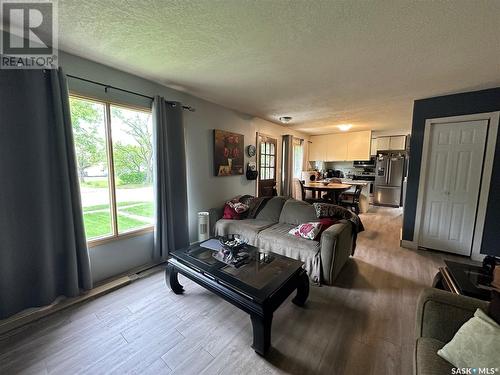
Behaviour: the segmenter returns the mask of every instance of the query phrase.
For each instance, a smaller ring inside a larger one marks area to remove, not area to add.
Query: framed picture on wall
[[[215,176],[221,176],[242,175],[244,172],[244,135],[217,129],[214,129],[214,170]]]

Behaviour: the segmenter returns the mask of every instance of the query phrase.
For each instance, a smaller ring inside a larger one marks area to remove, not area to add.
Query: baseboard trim
[[[405,240],[400,240],[400,246],[404,248],[415,250],[419,249],[418,248],[418,244],[413,241]]]

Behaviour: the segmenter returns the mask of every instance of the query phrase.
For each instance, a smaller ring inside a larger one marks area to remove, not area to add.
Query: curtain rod
[[[106,93],[108,89],[112,89],[120,91],[145,98],[152,100],[154,100],[154,98],[150,96],[132,91],[124,89],[110,85],[101,83],[99,82],[84,78],[68,74],[67,75],[68,77],[80,80],[86,82],[101,86],[105,88]],[[182,105],[182,109],[192,112],[196,111],[194,107],[188,106]],[[178,104],[176,102],[166,101],[169,105],[174,105]]]

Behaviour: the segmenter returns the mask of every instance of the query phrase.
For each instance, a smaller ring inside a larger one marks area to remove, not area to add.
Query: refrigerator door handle
[[[389,185],[391,172],[392,163],[391,162],[391,158],[389,157],[387,165],[386,183],[386,185]]]

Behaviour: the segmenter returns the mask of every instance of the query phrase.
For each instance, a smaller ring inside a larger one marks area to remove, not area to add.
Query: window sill
[[[91,240],[87,241],[88,248],[90,248],[98,246],[112,242],[122,240],[139,236],[144,234],[149,233],[154,231],[154,226],[149,226],[151,227],[147,227],[115,235],[104,237],[98,238]]]

